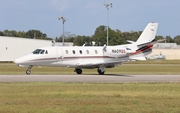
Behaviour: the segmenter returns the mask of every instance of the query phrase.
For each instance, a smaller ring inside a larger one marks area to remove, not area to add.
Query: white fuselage
[[[123,61],[129,60],[128,54],[126,49],[125,47],[117,46],[97,47],[92,46],[86,47],[75,47],[77,46],[71,47],[57,47],[56,46],[52,47],[38,48],[42,51],[43,50],[45,51],[42,53],[33,54],[33,53],[30,54],[20,58],[15,61],[15,63],[20,65],[21,66],[37,65],[44,66],[54,66],[71,67],[92,68],[96,68],[96,64],[104,64],[109,63],[107,64],[113,63],[117,64],[122,62]],[[47,54],[46,52],[47,50]]]

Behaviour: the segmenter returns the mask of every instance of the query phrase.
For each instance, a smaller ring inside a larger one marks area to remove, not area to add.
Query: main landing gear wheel
[[[102,72],[100,69],[97,69],[97,71],[99,74],[100,75],[104,75],[105,71]]]
[[[29,66],[27,70],[26,69],[26,74],[29,75],[31,74],[31,70],[33,66]]]
[[[75,69],[75,72],[78,74],[82,74],[82,69]]]

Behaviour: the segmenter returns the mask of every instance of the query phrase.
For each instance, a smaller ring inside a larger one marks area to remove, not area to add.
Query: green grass
[[[146,60],[148,61],[143,61],[131,62],[125,63],[120,66],[114,68],[108,69],[107,68],[105,74],[180,74],[180,68],[179,70],[180,64],[180,60]],[[39,68],[39,67],[36,66],[32,68],[32,73],[30,74],[77,74],[74,72],[74,68],[70,68],[54,67],[45,67],[43,66]],[[0,63],[0,74],[25,74],[27,67],[23,68],[24,67],[19,67],[16,65],[12,63]],[[83,69],[83,74],[97,74],[97,70],[95,69]]]
[[[85,113],[149,113],[180,113],[179,105],[180,107],[180,83],[71,83],[49,82],[29,82],[25,83],[0,83],[0,113]],[[106,74],[180,74],[180,60],[149,60],[147,61],[129,62],[122,65],[118,67],[106,70]],[[74,74],[74,69],[70,68],[52,67],[33,67],[32,74]],[[25,74],[26,68],[19,67],[12,63],[0,63],[0,74]],[[82,74],[97,74],[96,69],[89,70],[85,69]]]
[[[36,82],[34,83],[0,83],[0,113],[61,113],[120,113],[176,113],[180,112],[179,106],[180,106],[180,93],[179,86],[180,88],[180,83],[142,83],[138,84],[134,83],[107,83],[109,84],[103,83],[75,83],[43,82]]]

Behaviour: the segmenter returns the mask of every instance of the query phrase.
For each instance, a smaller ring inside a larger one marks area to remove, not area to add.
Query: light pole
[[[104,5],[107,9],[107,47],[108,45],[108,27],[109,29],[108,24],[108,18],[109,14],[108,16],[109,6],[112,7],[112,3],[108,4],[109,3],[104,3]]]
[[[62,43],[63,43],[62,46],[64,46],[64,24],[66,21],[66,20],[63,16],[59,16],[58,18],[59,20],[62,19],[63,25],[63,32]]]

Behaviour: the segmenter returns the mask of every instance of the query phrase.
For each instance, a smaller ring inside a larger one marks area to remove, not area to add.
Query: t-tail
[[[158,27],[158,23],[149,23],[144,30],[136,42],[132,43],[135,44],[137,48],[136,49],[134,52],[129,55],[129,58],[133,60],[146,60],[146,58],[147,57],[144,57],[152,52],[152,48],[155,43],[162,41],[163,40],[157,41],[155,41],[156,32]]]
[[[137,44],[137,45],[151,42],[155,39],[157,29],[158,25],[158,23],[149,23],[144,30],[136,42]]]

